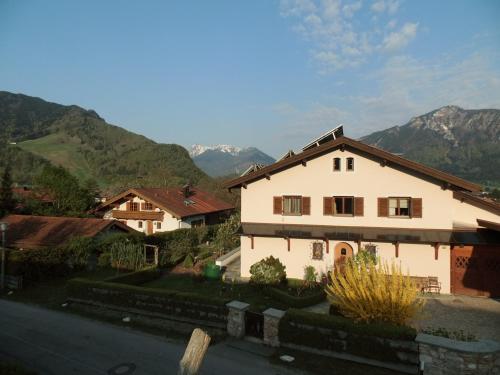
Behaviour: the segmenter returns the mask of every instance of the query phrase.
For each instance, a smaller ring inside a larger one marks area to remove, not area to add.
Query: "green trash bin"
[[[205,265],[203,274],[205,278],[212,280],[219,280],[221,277],[221,270],[220,266],[219,266],[214,263],[210,263],[206,265]]]

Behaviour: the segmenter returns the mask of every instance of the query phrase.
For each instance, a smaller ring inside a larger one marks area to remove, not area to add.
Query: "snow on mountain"
[[[219,151],[221,152],[230,154],[234,156],[238,155],[243,149],[235,146],[222,144],[217,145],[205,146],[207,145],[193,144],[189,152],[190,156],[193,158],[200,155],[209,150],[215,151]]]

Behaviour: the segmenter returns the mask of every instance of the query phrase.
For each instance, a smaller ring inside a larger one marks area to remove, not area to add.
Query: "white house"
[[[303,278],[305,266],[313,265],[320,274],[326,274],[336,263],[354,255],[360,249],[366,249],[373,252],[383,260],[398,262],[412,277],[437,277],[442,287],[441,292],[500,296],[500,204],[476,196],[481,186],[342,136],[337,136],[310,144],[297,154],[290,153],[276,163],[227,182],[226,187],[230,189],[241,188],[241,277],[249,277],[250,265],[272,254],[285,264],[288,277]]]
[[[186,185],[182,188],[169,189],[159,188],[140,188],[130,189],[107,200],[96,209],[96,213],[100,215],[105,219],[118,220],[135,230],[149,234],[160,232],[171,231],[177,229],[216,224],[226,219],[234,210],[233,206],[200,189]]]

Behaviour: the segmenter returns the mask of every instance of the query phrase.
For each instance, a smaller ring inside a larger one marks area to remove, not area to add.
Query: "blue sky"
[[[357,137],[395,125],[404,124],[412,117],[449,104],[470,108],[500,108],[500,1],[325,0],[179,1],[38,1],[0,0],[0,89],[34,96],[64,104],[76,104],[96,111],[109,122],[164,143],[178,143],[187,147],[193,143],[255,146],[276,157],[291,148],[299,148],[313,138],[340,123],[344,123],[346,136]]]

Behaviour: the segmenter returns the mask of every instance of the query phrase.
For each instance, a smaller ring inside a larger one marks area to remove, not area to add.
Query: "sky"
[[[500,107],[500,1],[494,0],[371,0],[263,0],[241,1],[227,0],[199,1],[53,0],[0,0],[0,90],[26,94],[66,105],[75,104],[95,111],[108,122],[163,143],[177,143],[187,147],[193,144],[230,144],[242,147],[254,146],[277,158],[290,149],[299,149],[313,139],[339,124],[343,124],[345,135],[355,138],[396,125],[403,125],[412,118],[446,105],[457,105],[467,109]]]

